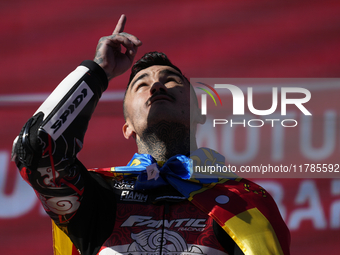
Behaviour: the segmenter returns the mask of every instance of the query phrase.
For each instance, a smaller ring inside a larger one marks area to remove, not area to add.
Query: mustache
[[[148,105],[152,102],[155,97],[160,96],[164,96],[168,97],[174,101],[176,100],[174,96],[171,95],[164,91],[161,91],[157,92],[150,97],[146,102],[146,105]]]

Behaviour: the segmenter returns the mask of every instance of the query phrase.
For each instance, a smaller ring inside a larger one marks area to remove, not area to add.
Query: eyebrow
[[[183,81],[183,76],[181,74],[168,69],[164,69],[160,71],[159,74],[164,75],[162,74],[170,75],[174,75],[178,77]],[[130,86],[130,90],[132,90],[134,85],[140,80],[146,78],[144,77],[148,77],[150,75],[147,73],[145,73],[137,77],[135,81],[132,82]]]
[[[183,80],[183,78],[181,74],[177,72],[175,72],[171,70],[167,69],[164,69],[160,71],[160,74],[173,75],[177,76]]]
[[[136,80],[132,82],[130,86],[130,89],[131,91],[136,82],[150,75],[147,73],[145,73],[136,78]]]

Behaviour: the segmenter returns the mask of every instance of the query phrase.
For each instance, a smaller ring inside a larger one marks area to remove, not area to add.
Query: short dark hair
[[[124,97],[123,103],[123,107],[124,117],[126,121],[127,116],[127,112],[125,106],[125,99],[127,91],[131,82],[138,72],[139,72],[144,69],[146,69],[150,67],[155,65],[168,66],[172,67],[180,73],[188,83],[190,83],[188,79],[184,76],[179,68],[173,64],[171,62],[168,57],[164,53],[155,51],[153,52],[149,52],[147,53],[143,56],[132,66],[129,81],[127,85]]]
[[[129,85],[137,73],[142,70],[150,67],[156,65],[169,66],[175,69],[183,75],[181,71],[177,66],[173,65],[166,55],[165,53],[155,51],[147,53],[136,62],[132,67],[130,76],[129,81],[127,88],[128,90]]]

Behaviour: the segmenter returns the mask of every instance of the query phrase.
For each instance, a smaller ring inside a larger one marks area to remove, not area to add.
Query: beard
[[[137,140],[138,152],[152,155],[157,161],[166,161],[171,157],[178,154],[182,154],[184,155],[190,152],[190,128],[183,124],[174,122],[170,122],[164,120],[146,128],[142,133]]]

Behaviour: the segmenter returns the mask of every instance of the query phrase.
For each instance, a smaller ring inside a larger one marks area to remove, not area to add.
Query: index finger
[[[123,32],[124,30],[125,25],[126,21],[126,16],[123,14],[122,14],[113,32],[113,34],[117,34]]]

